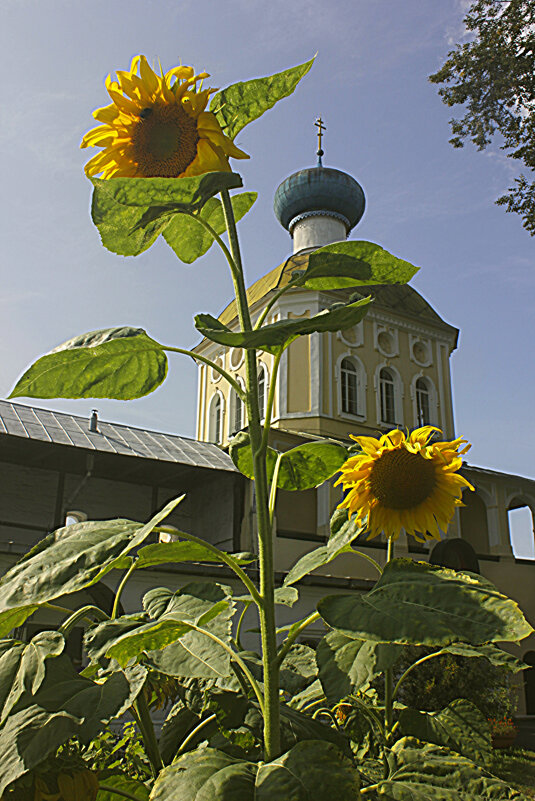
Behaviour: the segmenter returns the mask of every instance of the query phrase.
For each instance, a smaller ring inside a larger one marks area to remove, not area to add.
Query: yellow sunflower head
[[[205,110],[212,89],[202,89],[203,80],[209,76],[206,72],[195,75],[193,67],[180,66],[160,75],[154,72],[144,56],[135,56],[132,61],[130,71],[117,71],[117,81],[112,80],[111,75],[106,79],[106,87],[113,103],[92,113],[102,124],[88,132],[82,139],[81,147],[94,146],[104,148],[85,165],[85,172],[89,177],[101,174],[101,178],[122,177],[177,177],[192,176],[214,171],[230,171],[229,158],[249,158],[223,132],[215,115]]]
[[[457,506],[462,506],[461,496],[464,488],[474,489],[470,483],[457,472],[462,465],[462,456],[471,446],[460,447],[468,441],[461,438],[448,442],[429,442],[433,432],[440,430],[431,425],[414,430],[408,437],[401,430],[393,430],[378,439],[366,436],[352,437],[362,448],[362,453],[351,457],[343,464],[337,484],[342,484],[346,494],[339,508],[347,508],[350,515],[356,514],[357,519],[367,518],[369,539],[383,532],[395,540],[403,529],[420,542],[433,538],[440,539],[440,529],[445,532]]]

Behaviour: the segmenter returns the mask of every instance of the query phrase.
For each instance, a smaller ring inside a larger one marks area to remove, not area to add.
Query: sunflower
[[[448,442],[429,442],[433,432],[441,431],[431,425],[414,430],[408,437],[400,430],[393,430],[378,439],[366,436],[352,437],[361,447],[362,453],[349,458],[341,468],[341,475],[336,484],[341,484],[347,493],[339,508],[347,508],[350,516],[355,513],[357,520],[367,517],[369,540],[382,532],[395,540],[403,529],[421,543],[432,538],[440,539],[440,529],[446,530],[457,506],[462,506],[461,495],[464,488],[475,488],[457,472],[462,465],[462,455],[469,450],[470,444],[460,450],[460,446],[468,441],[461,438]]]
[[[81,147],[94,146],[104,148],[85,165],[85,172],[89,177],[101,174],[101,178],[122,177],[175,177],[192,176],[214,171],[230,171],[229,157],[241,159],[248,158],[223,132],[214,113],[205,110],[210,94],[217,90],[201,88],[208,73],[195,74],[193,67],[179,66],[160,76],[151,69],[145,56],[133,57],[130,71],[117,71],[117,81],[107,76],[106,87],[112,101],[111,105],[95,110],[92,115],[103,124],[92,129],[82,138]]]

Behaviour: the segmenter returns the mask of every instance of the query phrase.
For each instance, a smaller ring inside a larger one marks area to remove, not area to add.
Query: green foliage
[[[167,372],[167,357],[161,345],[147,335],[142,328],[122,327],[101,330],[78,336],[64,343],[36,361],[20,378],[9,397],[72,398],[113,398],[123,400],[139,398],[155,390],[165,379]]]
[[[174,214],[171,218],[163,232],[164,239],[173,250],[180,260],[188,264],[192,263],[207,252],[214,243],[214,238],[198,219],[203,219],[219,236],[226,231],[222,202],[215,198],[210,198],[195,216],[184,214]],[[251,208],[257,198],[257,192],[245,192],[231,197],[231,201],[235,219],[238,222]]]
[[[389,759],[390,774],[387,779],[379,782],[376,791],[379,796],[398,801],[505,801],[522,800],[521,795],[490,774],[480,768],[468,759],[440,746],[422,743],[409,737],[400,740],[393,746]]]
[[[191,214],[199,211],[209,199],[222,190],[242,187],[240,175],[224,172],[214,172],[188,178],[127,178],[91,179],[94,187],[92,203],[92,219],[99,231],[103,245],[109,250],[119,255],[128,256],[138,255],[150,247],[176,214]]]
[[[444,709],[437,712],[424,712],[408,708],[401,710],[399,718],[400,729],[403,734],[415,737],[422,741],[445,746],[459,753],[476,761],[482,760],[491,748],[491,735],[489,725],[486,718],[476,706],[468,700],[457,698]]]
[[[149,801],[150,792],[146,785],[126,775],[112,774],[101,778],[101,785],[95,801],[117,801],[125,796],[112,791],[116,789],[128,793],[139,801]]]
[[[320,485],[336,473],[347,458],[347,449],[339,443],[325,439],[317,442],[309,442],[295,447],[281,454],[271,448],[267,448],[267,470],[268,482],[272,481],[277,459],[280,455],[280,461],[276,487],[288,491],[306,490]],[[245,432],[239,432],[232,440],[229,447],[229,453],[236,467],[246,476],[254,480],[253,461],[249,434]]]
[[[357,522],[355,518],[348,520],[345,514],[345,523],[335,530],[331,535],[326,545],[317,548],[303,555],[291,569],[284,579],[284,586],[290,586],[314,570],[329,563],[342,553],[351,553],[355,552],[351,546],[352,542],[366,529],[362,523]]]
[[[319,669],[319,676],[326,696],[329,702],[337,701],[360,690],[365,690],[376,677],[393,667],[403,648],[389,643],[380,643],[368,640],[352,639],[337,631],[330,631],[320,641],[317,651],[317,661]]]
[[[316,332],[331,332],[349,328],[360,322],[366,314],[372,299],[370,297],[347,303],[337,303],[309,318],[286,319],[275,322],[249,332],[233,331],[211,315],[201,314],[195,316],[195,327],[205,337],[219,344],[231,347],[253,349],[274,353],[287,346],[298,337]]]
[[[348,595],[329,596],[319,601],[318,610],[328,625],[341,631],[348,636],[379,641],[418,645],[441,646],[460,641],[475,645],[495,641],[518,641],[533,631],[515,602],[498,592],[490,582],[478,575],[459,572],[408,559],[395,559],[386,565],[382,576],[370,592],[360,596]]]
[[[255,763],[236,759],[212,748],[201,748],[191,754],[186,754],[174,764],[164,769],[158,778],[151,794],[151,801],[170,801],[174,798],[179,798],[183,801],[193,801],[203,796],[214,801],[271,801],[275,799],[295,798],[301,801],[326,801],[334,795],[347,801],[355,801],[359,798],[358,785],[358,773],[336,747],[328,743],[317,741],[300,742],[287,753],[270,763]]]
[[[122,519],[93,522],[84,522],[64,527],[49,535],[8,571],[0,581],[0,636],[5,636],[16,625],[20,625],[41,605],[61,596],[78,591],[94,584],[114,568],[127,567],[130,563],[129,553],[140,545],[152,531],[175,507],[183,496],[170,502],[145,525]]]
[[[153,543],[143,547],[138,552],[135,564],[137,569],[147,568],[166,563],[197,562],[213,562],[223,564],[222,560],[215,551],[199,542],[183,541]],[[249,564],[257,559],[257,555],[247,552],[242,552],[233,554],[226,554],[238,565],[244,565]],[[177,531],[176,536],[180,536],[181,532]]]
[[[0,724],[4,722],[24,692],[35,694],[39,689],[45,677],[45,659],[58,656],[63,652],[65,642],[61,633],[53,631],[39,632],[29,643],[18,642],[14,640],[0,640]]]
[[[214,112],[226,135],[233,139],[246,125],[260,117],[263,113],[271,108],[280,100],[292,94],[300,80],[307,74],[314,62],[314,58],[302,64],[273,75],[234,84],[215,94],[212,98],[209,109]]]
[[[449,705],[458,698],[466,699],[476,705],[486,718],[495,717],[509,717],[514,711],[516,704],[513,697],[510,676],[511,671],[506,659],[505,666],[498,655],[506,653],[496,648],[498,658],[494,663],[485,658],[477,658],[458,655],[458,651],[468,653],[456,645],[451,647],[454,653],[446,653],[423,662],[411,671],[401,685],[399,698],[407,706],[433,712]],[[401,672],[418,659],[432,652],[432,649],[406,648],[396,669]],[[482,654],[488,653],[488,646],[478,646],[477,650]],[[508,654],[509,659],[515,659]]]
[[[87,651],[94,661],[105,655],[116,660],[123,665],[147,653],[147,663],[156,669],[171,676],[190,676],[202,678],[213,678],[219,676],[228,676],[230,672],[229,655],[206,634],[193,630],[192,625],[228,643],[230,639],[230,629],[233,606],[227,589],[214,583],[192,583],[175,592],[162,588],[152,590],[143,597],[147,615],[128,615],[101,623],[90,631],[86,638]]]
[[[380,246],[371,242],[350,240],[327,245],[310,253],[307,268],[302,275],[292,281],[292,285],[320,291],[348,288],[362,285],[385,284],[400,284],[408,282],[419,269],[408,262],[394,256]]]
[[[451,51],[441,69],[429,77],[430,82],[442,85],[438,92],[446,106],[464,105],[465,113],[462,118],[450,120],[453,137],[450,141],[454,147],[462,147],[465,140],[470,139],[479,150],[485,149],[496,137],[508,157],[521,162],[530,170],[535,169],[535,86],[532,79],[535,69],[535,7],[532,0],[511,0],[507,3],[496,0],[473,0],[463,23],[471,34],[470,40]],[[524,225],[531,235],[535,235],[535,182],[521,174],[515,181],[516,186],[496,202],[510,211],[520,214]]]

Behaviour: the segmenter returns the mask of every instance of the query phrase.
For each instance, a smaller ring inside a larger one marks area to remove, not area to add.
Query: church
[[[296,288],[281,292],[298,272],[305,269],[310,253],[318,247],[348,239],[364,213],[366,196],[353,176],[322,164],[321,142],[316,166],[291,174],[275,190],[274,213],[292,241],[290,256],[247,289],[253,322],[264,313],[266,322],[311,316],[358,293],[374,297],[367,316],[355,327],[335,333],[316,333],[293,342],[282,357],[274,399],[271,445],[279,451],[323,437],[350,444],[349,434],[378,436],[394,428],[410,429],[429,424],[441,429],[446,440],[455,438],[450,358],[457,346],[459,330],[444,320],[411,285],[368,286],[331,291]],[[254,551],[255,487],[237,471],[225,449],[234,435],[247,427],[244,404],[216,371],[199,361],[196,440],[146,429],[99,421],[96,413],[89,419],[0,400],[0,473],[3,490],[0,514],[0,567],[2,572],[48,532],[73,521],[122,517],[145,521],[171,498],[186,492],[186,498],[169,517],[169,524],[198,535],[230,551]],[[535,515],[535,480],[465,464],[461,471],[476,490],[464,493],[463,502],[442,541],[420,544],[401,536],[396,543],[396,554],[482,574],[519,604],[532,624],[535,620],[535,560],[515,558],[510,541],[509,512],[525,506]],[[275,516],[275,567],[279,583],[299,557],[327,541],[330,516],[342,498],[334,478],[305,492],[278,492]],[[304,617],[323,595],[349,591],[362,592],[374,585],[373,567],[346,553],[298,583],[299,600],[292,609],[280,606],[280,625]],[[190,563],[136,572],[122,599],[125,612],[138,607],[139,597],[153,586],[182,584],[207,577],[234,584],[225,568]],[[244,352],[203,340],[193,350],[226,369],[241,386],[244,381]],[[258,372],[261,410],[266,409],[274,357],[263,352],[259,353]],[[115,571],[88,591],[86,602],[108,603],[118,579]],[[378,539],[357,541],[356,547],[384,562],[386,544]],[[518,711],[535,715],[535,689],[530,675]],[[535,667],[535,636],[523,641],[517,655]],[[26,625],[31,634],[55,623],[42,611]],[[238,325],[233,301],[220,314],[220,320],[232,329]],[[206,493],[218,507],[218,525],[215,531]],[[315,643],[323,631],[307,630],[306,642]]]

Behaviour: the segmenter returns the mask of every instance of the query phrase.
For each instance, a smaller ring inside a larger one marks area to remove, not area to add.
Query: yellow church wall
[[[301,337],[291,344],[287,352],[287,409],[288,413],[305,412],[311,411],[310,376],[310,337]]]

